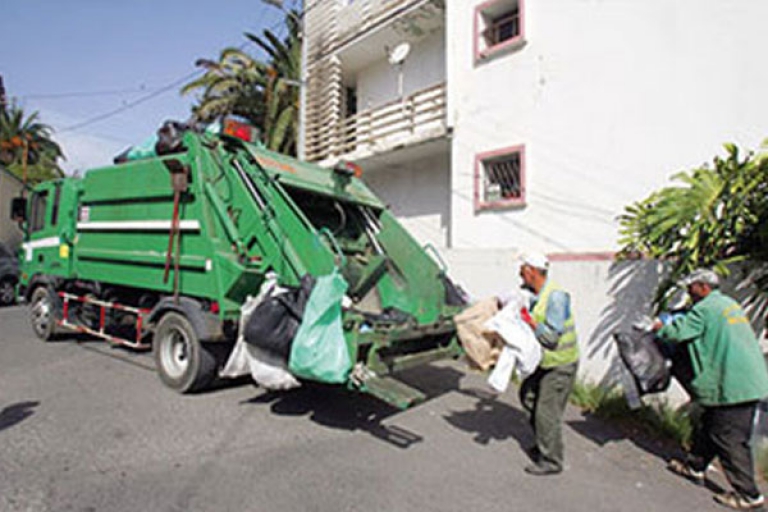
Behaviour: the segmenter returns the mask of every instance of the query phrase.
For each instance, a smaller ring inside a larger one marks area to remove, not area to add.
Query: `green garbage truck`
[[[352,364],[345,384],[404,408],[424,398],[420,392],[395,378],[401,369],[459,355],[461,350],[452,318],[463,306],[461,293],[451,282],[438,255],[417,244],[383,203],[363,182],[357,165],[342,162],[330,170],[269,151],[254,140],[250,127],[229,121],[218,134],[177,123],[166,123],[159,131],[154,153],[135,158],[117,158],[114,165],[90,170],[82,176],[44,182],[13,202],[12,214],[24,228],[25,237],[20,256],[20,289],[28,301],[32,329],[44,341],[62,332],[83,332],[132,349],[153,351],[158,374],[166,385],[182,393],[205,389],[217,376],[236,339],[241,308],[248,296],[256,295],[269,273],[284,287],[299,287],[306,276],[320,277],[339,272],[347,284],[341,315],[344,341]]]

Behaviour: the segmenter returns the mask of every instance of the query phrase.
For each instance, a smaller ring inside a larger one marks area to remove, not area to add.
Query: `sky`
[[[285,35],[282,11],[259,0],[0,0],[0,70],[8,98],[15,99],[28,115],[37,110],[41,121],[54,129],[53,137],[63,148],[66,158],[62,165],[67,173],[110,164],[113,157],[130,145],[140,143],[154,133],[165,120],[186,120],[195,96],[181,96],[179,91],[199,70],[193,63],[199,58],[216,59],[224,47],[247,45],[244,50],[256,56],[261,55],[256,45],[247,42],[244,32],[260,34],[266,27],[279,35]],[[286,7],[300,4],[300,0],[287,0]]]

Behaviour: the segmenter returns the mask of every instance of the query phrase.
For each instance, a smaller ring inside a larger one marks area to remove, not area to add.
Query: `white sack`
[[[277,285],[277,276],[270,272],[256,297],[249,296],[241,308],[239,335],[232,352],[224,368],[220,373],[220,377],[236,378],[250,373],[254,381],[266,389],[279,390],[291,389],[300,386],[299,381],[288,371],[287,366],[280,358],[246,342],[243,335],[247,323],[254,309],[267,297],[284,290]]]

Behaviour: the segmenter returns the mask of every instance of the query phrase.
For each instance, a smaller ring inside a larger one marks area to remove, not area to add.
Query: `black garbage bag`
[[[633,377],[641,395],[665,391],[669,387],[671,376],[670,368],[655,341],[653,333],[634,329],[629,332],[613,333],[616,341],[621,359]]]
[[[278,356],[288,361],[292,342],[301,323],[307,301],[316,280],[311,275],[307,274],[302,279],[299,287],[290,287],[286,290],[267,297],[254,309],[245,327],[244,338],[246,342]]]

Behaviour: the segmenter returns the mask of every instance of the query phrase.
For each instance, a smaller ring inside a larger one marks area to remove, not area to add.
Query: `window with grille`
[[[521,146],[501,150],[478,155],[476,159],[475,179],[476,187],[475,193],[477,209],[488,209],[524,205],[525,201],[524,168],[524,150]]]
[[[523,5],[523,0],[490,0],[476,7],[475,14],[475,55],[477,60],[482,59],[507,49],[513,49],[518,47],[524,42]]]

